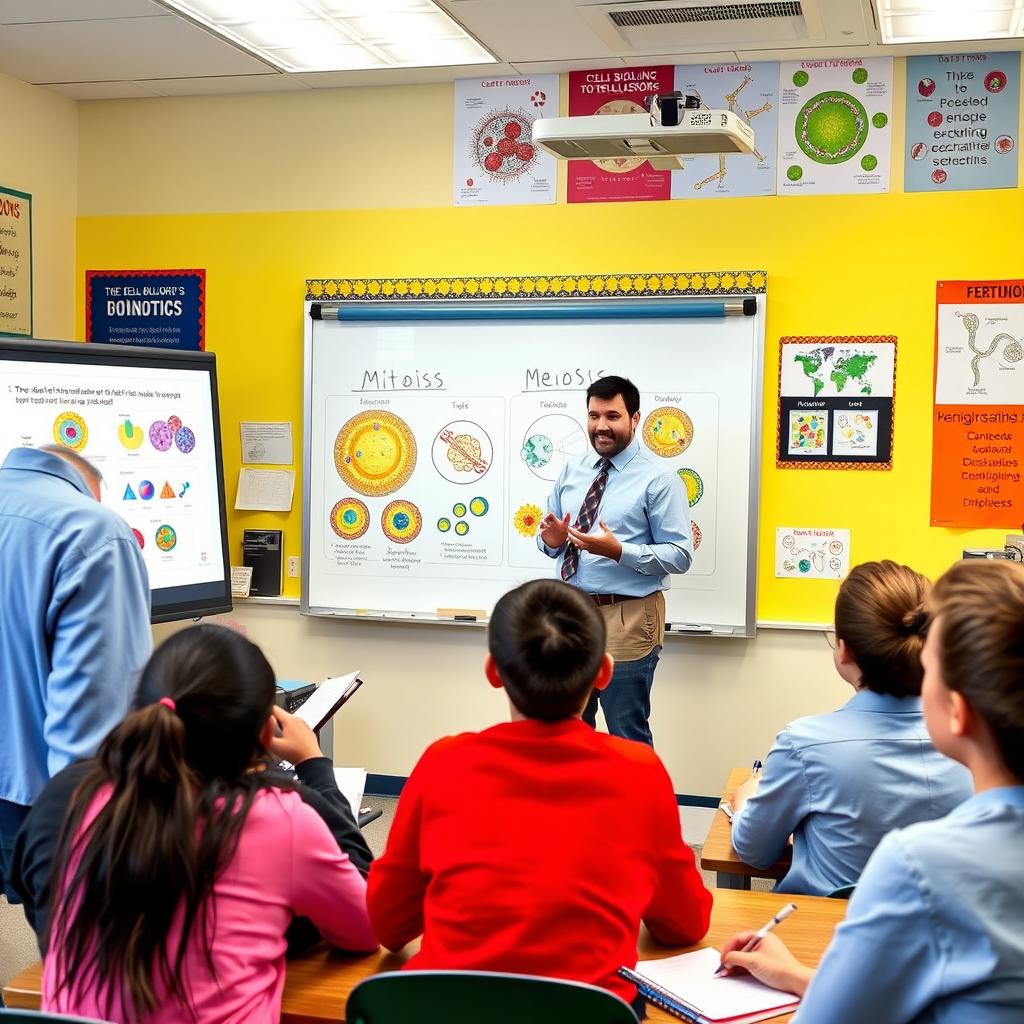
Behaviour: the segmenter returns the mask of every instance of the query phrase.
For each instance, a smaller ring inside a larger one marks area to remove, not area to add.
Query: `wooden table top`
[[[792,848],[788,847],[783,857],[773,865],[765,869],[758,869],[742,861],[732,847],[730,822],[722,810],[716,811],[701,853],[700,864],[706,870],[756,877],[780,879],[788,872],[791,864]],[[750,769],[735,768],[730,772],[722,794],[730,794],[750,776]]]
[[[365,977],[383,971],[396,970],[415,952],[416,944],[412,944],[397,954],[382,952],[357,956],[344,954],[322,945],[307,954],[288,961],[281,1017],[282,1024],[336,1024],[344,1019],[344,1007],[351,990]],[[777,932],[799,959],[810,966],[817,965],[848,905],[844,900],[799,896],[799,911],[778,927]],[[699,945],[719,947],[737,931],[759,928],[778,911],[785,901],[776,894],[733,890],[715,890],[711,924],[707,936]],[[4,987],[3,996],[9,1008],[39,1009],[42,965],[37,963],[24,970]],[[661,946],[643,928],[638,948],[639,958],[654,959],[688,950]],[[673,1022],[678,1020],[655,1006],[649,1006],[649,1020]],[[786,1022],[792,1015],[784,1015],[773,1020]]]

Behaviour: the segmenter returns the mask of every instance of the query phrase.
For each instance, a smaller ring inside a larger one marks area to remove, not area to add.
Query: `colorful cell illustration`
[[[185,494],[189,489],[191,485],[187,480],[183,484],[182,489],[179,491],[178,496],[179,498],[183,498]]]
[[[469,421],[454,421],[449,423],[436,435],[431,448],[431,456],[435,468],[442,477],[452,483],[468,484],[480,479],[489,471],[493,458],[493,446],[489,436],[480,424]]]
[[[137,450],[142,444],[145,437],[145,431],[139,426],[131,422],[131,419],[125,419],[119,424],[118,431],[118,437],[119,441],[124,448],[128,450]]]
[[[131,529],[134,536],[141,550],[145,548],[145,539],[143,534],[136,528],[132,527]]]
[[[518,533],[526,537],[533,537],[537,534],[542,516],[542,509],[535,504],[523,504],[516,511],[513,518],[513,524]]]
[[[469,511],[473,516],[480,517],[486,515],[489,510],[489,503],[486,498],[477,496],[471,499],[469,503]]]
[[[165,481],[160,493],[160,498],[165,500],[170,499],[174,499],[176,495],[174,488],[170,485],[169,481]]]
[[[693,550],[696,552],[700,547],[702,540],[702,531],[696,522],[692,521],[690,522],[693,545]]]
[[[467,513],[467,508],[466,504],[460,502],[453,505],[453,514],[458,518],[464,517]]]
[[[180,452],[184,454],[189,454],[194,449],[196,441],[194,432],[188,426],[181,426],[174,432],[174,441],[175,445]]]
[[[182,421],[177,415],[172,415],[167,418],[167,425],[173,433],[175,433],[182,428]]]
[[[446,533],[450,531],[452,526],[452,523],[450,519],[446,517],[442,517],[438,519],[436,526],[439,532]]]
[[[422,527],[422,516],[417,506],[410,501],[403,499],[399,499],[389,503],[385,508],[382,514],[381,525],[386,536],[392,541],[402,544],[409,543],[417,537]]]
[[[76,452],[81,451],[86,445],[88,441],[88,428],[84,419],[78,414],[70,410],[59,413],[54,422],[53,435],[56,442]]]
[[[359,413],[348,420],[338,433],[334,448],[335,465],[341,479],[360,494],[371,496],[382,496],[396,491],[408,481],[416,465],[417,450],[414,435],[406,422],[388,410],[376,409]]]
[[[850,159],[861,149],[868,136],[869,118],[863,104],[849,93],[838,91],[830,91],[816,95],[806,103],[797,115],[795,126],[796,141],[802,151],[815,162],[826,165],[840,164]]]
[[[460,536],[464,536],[468,534],[470,528],[467,522],[460,520],[455,523],[455,533]]]
[[[152,482],[148,480],[141,480],[138,486],[138,495],[143,500],[152,500],[155,494],[155,488]]]
[[[649,449],[658,456],[669,458],[679,455],[689,446],[693,438],[694,428],[691,419],[681,408],[667,406],[656,408],[646,417],[642,429],[642,436]]]
[[[123,494],[122,500],[128,501],[132,500],[136,500],[136,495],[129,482],[128,483]]]
[[[167,524],[163,524],[156,530],[155,537],[155,542],[158,548],[163,552],[169,552],[176,546],[177,540],[177,534],[173,527]]]
[[[149,432],[149,437],[151,445],[158,451],[167,451],[171,446],[173,442],[173,432],[168,424],[165,420],[157,420],[150,425]]]
[[[540,416],[525,433],[520,455],[526,465],[534,475],[548,482],[554,482],[568,460],[587,452],[590,446],[586,432],[582,425],[571,416],[559,412]]]
[[[1024,347],[1017,339],[1012,339],[1006,345],[1002,353],[1002,359],[1009,363],[1017,363],[1024,360]]]
[[[365,503],[353,497],[348,497],[339,501],[333,506],[329,519],[332,530],[339,537],[345,540],[353,540],[365,535],[370,523],[370,513]]]
[[[696,471],[690,468],[682,468],[677,470],[677,474],[683,483],[687,493],[688,506],[692,507],[698,503],[703,495],[704,487],[702,479]]]
[[[472,159],[481,170],[495,180],[508,181],[517,179],[530,171],[537,158],[536,150],[531,141],[533,118],[523,110],[503,109],[489,112],[475,126],[470,143]]]

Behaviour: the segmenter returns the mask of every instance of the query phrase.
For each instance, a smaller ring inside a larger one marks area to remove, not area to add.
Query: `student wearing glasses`
[[[890,830],[943,816],[970,796],[970,773],[935,750],[925,728],[921,705],[921,655],[930,618],[925,605],[930,589],[929,580],[905,565],[885,561],[864,563],[851,570],[836,599],[833,659],[836,670],[856,693],[836,712],[798,719],[782,730],[766,760],[757,790],[732,820],[732,844],[739,857],[756,867],[768,867],[781,857],[792,834],[792,868],[776,887],[777,891],[823,895],[856,883],[871,853]]]

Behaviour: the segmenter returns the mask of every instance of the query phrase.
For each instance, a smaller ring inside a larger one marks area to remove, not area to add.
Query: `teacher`
[[[557,479],[538,533],[538,546],[557,561],[560,578],[587,593],[601,609],[607,629],[607,650],[615,660],[614,675],[604,691],[593,691],[583,714],[584,721],[595,727],[599,699],[610,734],[654,745],[649,724],[651,688],[664,637],[665,607],[663,591],[670,587],[669,573],[685,573],[692,563],[692,546],[685,490],[673,473],[665,471],[641,445],[636,431],[640,418],[638,388],[630,381],[616,375],[598,379],[587,389],[588,431],[593,451],[567,462]]]

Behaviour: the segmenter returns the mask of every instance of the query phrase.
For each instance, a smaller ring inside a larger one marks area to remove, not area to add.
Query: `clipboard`
[[[309,725],[317,733],[357,691],[363,682],[357,671],[343,676],[326,678],[297,710],[295,714]]]

